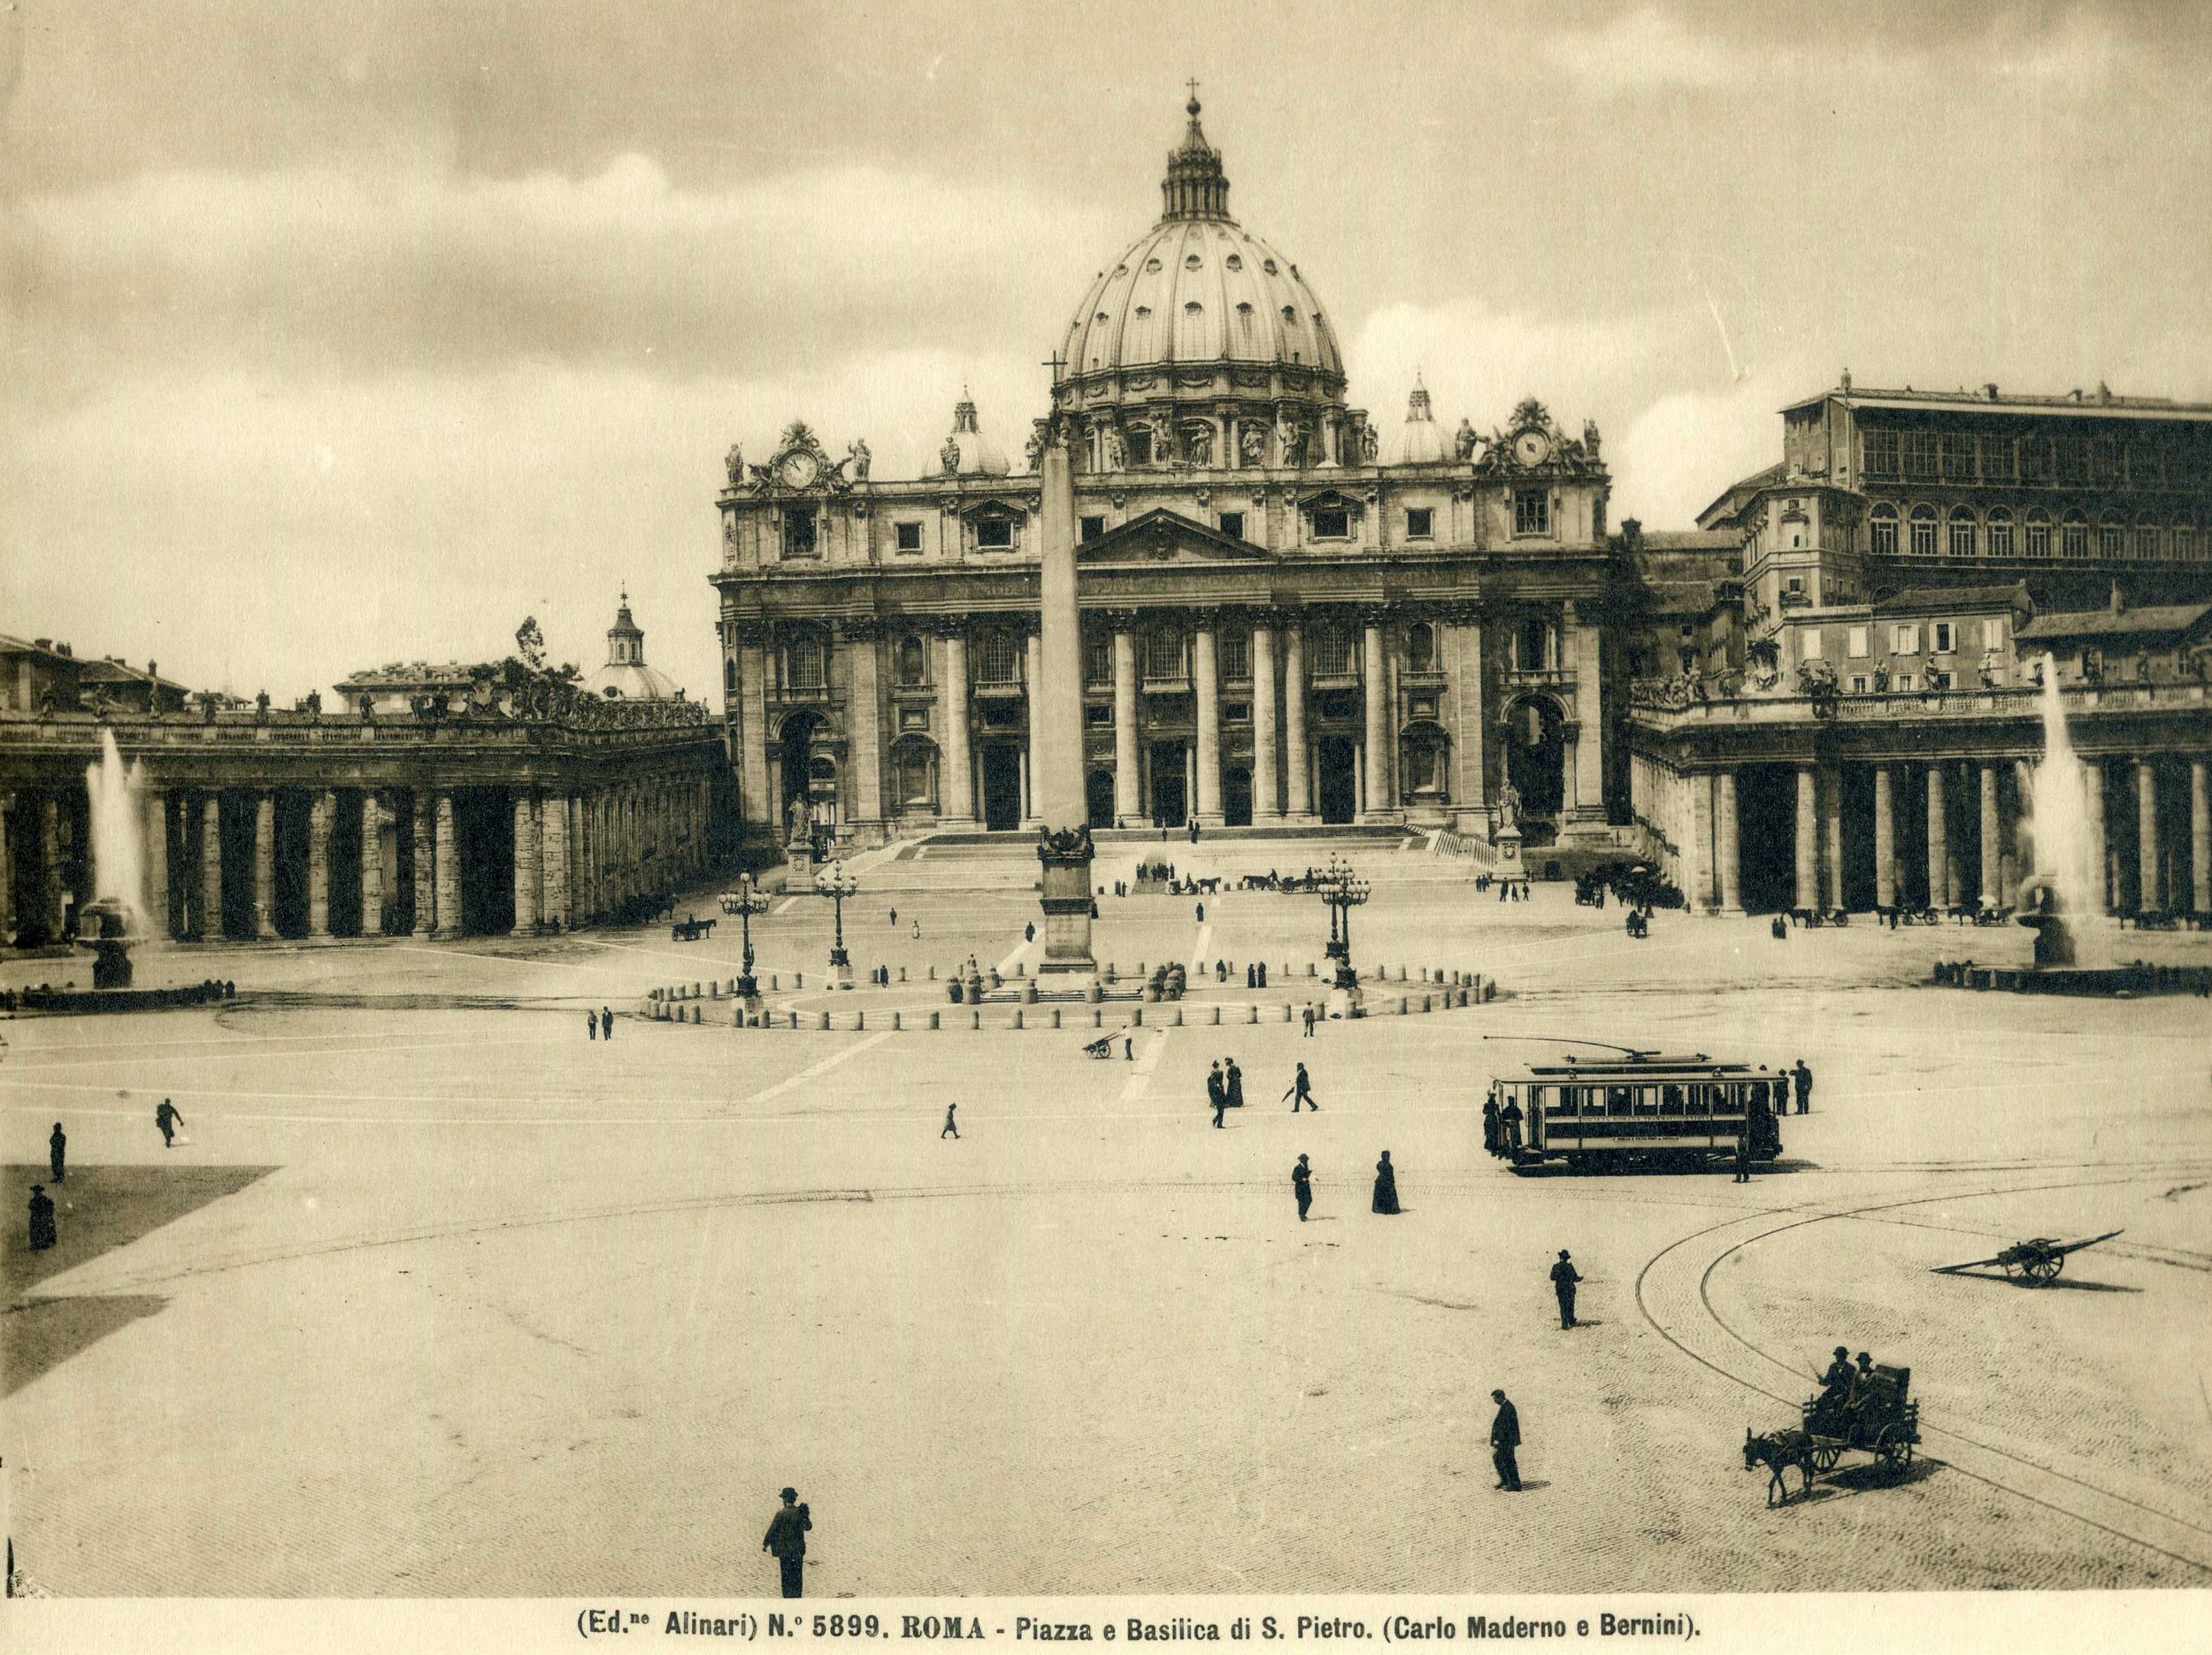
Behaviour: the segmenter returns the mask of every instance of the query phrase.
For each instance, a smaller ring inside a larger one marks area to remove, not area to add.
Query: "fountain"
[[[145,862],[140,802],[142,775],[136,764],[127,770],[111,731],[103,730],[101,759],[87,770],[95,900],[82,909],[78,942],[95,952],[93,977],[95,990],[127,989],[134,977],[127,950],[146,933]]]

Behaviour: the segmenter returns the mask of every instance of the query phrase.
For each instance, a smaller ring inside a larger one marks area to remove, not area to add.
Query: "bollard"
[[[1143,1021],[1143,1005],[1140,1003],[1133,1008],[1132,1020],[1130,1026],[1133,1028],[1142,1026]]]
[[[748,1025],[744,1008],[741,1004],[735,1010],[733,1027],[742,1029]]]
[[[1256,1003],[1248,1007],[1248,1012],[1247,1023],[1251,1024],[1257,1024],[1259,1021],[1259,1008]]]
[[[696,999],[701,997],[702,985],[697,982],[694,982],[691,986],[691,998]]]
[[[1023,1010],[1018,1006],[1012,1015],[1011,1029],[1018,1030],[1023,1029],[1025,1025]]]
[[[972,1030],[980,1031],[980,1016],[979,1010],[971,1011],[970,1026]]]
[[[856,1014],[856,1031],[865,1031],[865,1013],[864,1009]]]
[[[892,1015],[892,1028],[895,1032],[902,1029],[902,1021],[901,1013],[895,1011]]]
[[[776,974],[772,973],[770,985],[772,992],[776,991],[780,988],[780,980]]]
[[[928,1027],[932,1031],[938,1031],[941,1027],[941,1014],[933,1010],[929,1015]]]
[[[898,969],[899,972],[898,980],[902,983],[907,982],[907,967],[902,964]]]
[[[800,1014],[795,1010],[789,1013],[789,1027],[795,1031],[800,1027]]]
[[[937,977],[935,965],[932,964],[928,968],[928,981],[935,981]]]
[[[1432,1010],[1431,996],[1425,994],[1421,1000],[1421,1011],[1425,1015]]]
[[[1179,1027],[1184,1026],[1185,1020],[1183,1009],[1179,1002],[1175,1011],[1172,1026]]]
[[[1212,1008],[1211,1023],[1212,1026],[1217,1027],[1222,1025],[1222,1008],[1217,1005]]]
[[[803,974],[800,972],[795,972],[795,987],[803,989]]]
[[[1062,1016],[1061,1008],[1054,1008],[1051,1012],[1051,1028],[1056,1031],[1062,1027]]]
[[[1102,1009],[1094,1008],[1092,1015],[1092,1027],[1096,1028],[1102,1028]]]
[[[1409,1009],[1408,996],[1399,996],[1397,1003],[1397,1014],[1402,1016],[1408,1015]]]
[[[821,1031],[828,1031],[831,1027],[831,1016],[829,1012],[826,1010],[818,1014],[819,1020],[818,1026]]]
[[[710,998],[718,999],[721,995],[721,989],[719,980],[717,980],[710,985]]]
[[[1025,963],[1017,962],[1016,973],[1018,977],[1025,977]]]
[[[1305,974],[1309,978],[1316,977],[1316,969],[1313,962],[1308,962]]]
[[[1286,1002],[1283,1007],[1283,1022],[1286,1024],[1294,1022],[1294,1015],[1293,1008]]]

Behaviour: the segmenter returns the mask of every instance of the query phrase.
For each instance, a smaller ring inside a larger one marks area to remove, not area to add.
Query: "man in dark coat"
[[[1502,1390],[1494,1390],[1492,1396],[1498,1407],[1490,1432],[1494,1460],[1499,1480],[1496,1487],[1505,1491],[1521,1491],[1521,1482],[1517,1461],[1517,1452],[1521,1438],[1517,1410]]]
[[[61,1122],[56,1122],[50,1138],[50,1164],[51,1174],[51,1181],[58,1184],[65,1180],[65,1158],[67,1139]]]
[[[1813,1084],[1813,1075],[1801,1057],[1794,1065],[1792,1072],[1795,1093],[1796,1113],[1801,1115],[1808,1113]]]
[[[176,1127],[183,1122],[184,1118],[170,1100],[165,1098],[156,1112],[157,1124],[164,1138],[165,1148],[173,1145]]]
[[[774,1513],[763,1542],[763,1549],[778,1557],[780,1571],[781,1595],[787,1598],[797,1598],[803,1596],[803,1564],[806,1551],[805,1535],[812,1529],[809,1506],[797,1503],[796,1490],[787,1487],[781,1490],[782,1507]]]
[[[1210,1072],[1206,1084],[1209,1105],[1214,1112],[1213,1126],[1218,1129],[1224,1126],[1224,1115],[1227,1106],[1226,1084],[1217,1060]]]
[[[1484,1145],[1486,1152],[1495,1157],[1502,1153],[1502,1130],[1498,1097],[1494,1090],[1486,1098],[1483,1111],[1483,1122]]]
[[[1749,1182],[1751,1156],[1748,1126],[1740,1133],[1735,1145],[1735,1167],[1733,1182],[1740,1183]]]
[[[941,1142],[947,1135],[957,1139],[961,1137],[956,1125],[956,1115],[957,1101],[948,1104],[944,1123],[941,1132]]]
[[[1822,1376],[1823,1391],[1816,1404],[1816,1411],[1823,1415],[1837,1413],[1847,1402],[1853,1383],[1854,1374],[1847,1346],[1839,1345],[1833,1348],[1832,1360]]]
[[[53,1201],[45,1195],[43,1186],[34,1184],[28,1204],[28,1246],[30,1251],[48,1250],[57,1245],[58,1235]]]
[[[1523,1115],[1518,1104],[1509,1098],[1500,1113],[1500,1122],[1503,1152],[1509,1157],[1517,1153],[1520,1146],[1520,1130]]]
[[[1292,1084],[1284,1096],[1293,1101],[1293,1113],[1299,1113],[1302,1105],[1317,1113],[1318,1106],[1312,1095],[1309,1074],[1304,1064],[1301,1062],[1296,1065],[1295,1077]]]
[[[1571,1329],[1576,1325],[1575,1309],[1576,1288],[1581,1278],[1571,1261],[1569,1250],[1562,1249],[1549,1273],[1558,1304],[1562,1329]]]
[[[612,1015],[611,1009],[603,1006],[601,1013],[602,1038],[611,1041],[612,1033]]]
[[[588,1009],[587,1015],[588,1027],[588,1038],[594,1041],[597,1040],[599,1025],[597,1012]]]
[[[1291,1175],[1300,1222],[1306,1222],[1312,1199],[1311,1179],[1308,1155],[1302,1153]]]

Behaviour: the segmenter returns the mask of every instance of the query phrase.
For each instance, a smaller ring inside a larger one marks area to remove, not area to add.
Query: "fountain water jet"
[[[86,771],[90,820],[94,899],[81,912],[79,941],[95,951],[94,983],[96,989],[126,988],[133,978],[127,951],[131,942],[148,932],[143,831],[140,804],[143,772],[135,763],[127,770],[111,732],[103,730],[101,759]]]
[[[2035,962],[2039,968],[2075,963],[2074,923],[2100,911],[2103,870],[2097,865],[2085,766],[2074,749],[2066,722],[2056,662],[2047,654],[2042,659],[2041,709],[2045,755],[2033,780],[2032,804],[2034,872],[2022,884],[2017,905],[2022,923],[2036,929]]]

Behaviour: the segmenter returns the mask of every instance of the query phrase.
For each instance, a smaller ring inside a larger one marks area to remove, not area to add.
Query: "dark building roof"
[[[1697,521],[1701,530],[1710,531],[1709,525],[1731,518],[1742,510],[1760,491],[1783,482],[1787,473],[1786,463],[1778,462],[1738,481],[1724,491],[1698,514]],[[1824,479],[1807,479],[1807,487],[1815,486]]]
[[[1872,605],[1873,614],[1884,615],[1969,610],[2005,606],[2032,611],[2033,606],[2024,581],[2007,585],[1993,585],[1907,588]]]
[[[2016,636],[2022,641],[2110,638],[2178,638],[2200,630],[2212,614],[2212,602],[2133,608],[2115,606],[2095,610],[2042,614],[2018,630]]]
[[[1907,388],[1893,389],[1855,387],[1847,384],[1786,405],[1784,414],[1812,408],[1832,399],[1859,409],[1959,412],[1970,411],[2041,416],[2087,416],[2200,421],[2212,418],[2212,404],[2180,402],[2166,398],[2116,395],[2101,384],[2093,393],[2077,389],[2063,395],[2001,394],[1995,384],[1947,392]]]

